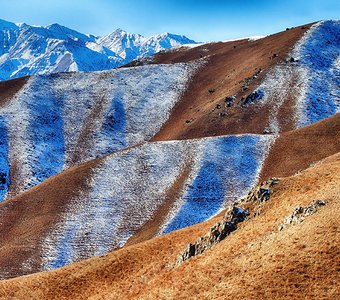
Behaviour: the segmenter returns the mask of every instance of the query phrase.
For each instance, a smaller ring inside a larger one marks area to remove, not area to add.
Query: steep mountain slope
[[[332,117],[338,110],[337,80],[339,49],[338,40],[339,22],[322,22],[311,26],[303,26],[255,41],[245,40],[205,45],[191,49],[181,49],[155,55],[153,61],[140,60],[118,70],[85,74],[60,74],[48,76],[35,76],[0,85],[0,98],[1,134],[7,138],[0,144],[2,176],[2,197],[8,197],[0,206],[2,248],[0,257],[1,277],[6,278],[54,268],[95,255],[101,255],[126,243],[131,244],[206,220],[245,195],[261,176],[275,174],[291,175],[313,162],[339,151],[338,133],[331,133],[339,127],[339,113]],[[298,141],[290,147],[285,158],[276,152],[296,136]],[[326,118],[325,121],[305,128],[295,129]],[[305,153],[298,153],[299,145],[305,146]],[[320,150],[313,152],[311,147],[320,144]],[[321,76],[327,89],[320,89]],[[310,69],[313,63],[317,66],[315,74]],[[59,175],[46,178],[63,170]],[[315,137],[314,131],[318,133],[320,140]],[[321,147],[327,141],[327,147]]]
[[[337,246],[340,242],[338,233],[339,221],[338,215],[339,205],[340,155],[336,154],[297,175],[283,179],[274,187],[271,199],[263,204],[258,216],[244,222],[236,231],[210,250],[201,255],[191,259],[176,267],[175,261],[188,242],[193,242],[209,230],[221,217],[132,246],[123,248],[107,255],[86,260],[51,272],[35,274],[0,282],[0,293],[3,299],[13,298],[58,299],[184,299],[192,298],[209,299],[231,298],[240,299],[269,299],[273,298],[296,299],[337,299],[340,295],[338,287],[340,254]],[[324,199],[327,204],[301,222],[279,231],[279,225],[298,207],[305,207],[317,199]]]
[[[167,200],[171,202],[162,219],[154,234],[169,232],[207,219],[215,214],[228,203],[233,202],[248,191],[256,181],[264,158],[273,139],[269,136],[244,135],[210,138],[197,140],[149,143],[122,151],[68,170],[50,179],[15,198],[7,200],[1,206],[2,230],[2,240],[6,246],[2,249],[6,254],[6,260],[0,259],[2,267],[1,276],[6,277],[16,274],[55,268],[90,256],[104,254],[110,250],[121,246],[151,218],[159,211]],[[178,177],[181,177],[180,187],[175,188],[177,198],[171,193]],[[15,267],[8,259],[10,248],[16,259]],[[31,224],[36,224],[34,232],[26,228],[32,228]]]
[[[156,52],[185,44],[193,44],[195,42],[183,36],[168,34],[157,35],[148,38],[118,30],[102,38],[83,34],[58,24],[53,24],[45,27],[31,26],[24,23],[15,24],[0,19],[0,80],[7,80],[13,78],[21,77],[33,74],[45,74],[61,72],[80,71],[95,71],[112,69],[127,63],[136,58],[149,56]]]

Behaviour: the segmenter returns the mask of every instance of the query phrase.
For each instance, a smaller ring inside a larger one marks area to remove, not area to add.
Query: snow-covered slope
[[[189,175],[182,190],[166,220],[160,233],[168,232],[203,221],[217,213],[225,205],[245,196],[255,183],[263,161],[274,138],[269,135],[240,135],[209,138],[193,140],[150,143],[111,155],[105,158],[100,165],[93,170],[93,174],[89,181],[90,189],[82,193],[80,197],[73,199],[60,218],[60,222],[53,227],[43,242],[43,269],[51,269],[62,266],[89,256],[105,254],[113,248],[121,246],[147,221],[151,218],[164,201],[167,191],[174,183],[185,167],[190,169]]]
[[[263,82],[257,87],[256,91],[259,96],[255,101],[261,107],[272,103],[267,130],[268,132],[277,133],[281,131],[278,120],[278,113],[284,104],[288,94],[292,93],[296,99],[296,104],[294,108],[294,117],[297,128],[312,124],[318,121],[331,116],[340,111],[340,21],[321,21],[312,26],[310,30],[305,34],[292,50],[286,62],[279,64],[269,72]]]
[[[167,49],[184,44],[191,44],[195,42],[183,36],[172,35],[168,33],[147,38],[141,36],[137,34],[130,34],[119,29],[105,37],[100,38],[90,35],[83,34],[58,24],[54,24],[44,27],[31,26],[24,23],[14,24],[0,19],[0,80],[5,80],[33,74],[46,74],[59,72],[78,71],[95,71],[112,69],[127,63],[139,57],[143,57],[151,55],[161,50]]]
[[[5,106],[0,109],[0,134],[3,138],[0,144],[0,153],[7,154],[0,162],[0,172],[4,172],[8,177],[10,172],[10,165],[18,165],[22,167],[11,173],[11,196],[23,191],[70,166],[147,141],[157,132],[169,116],[171,110],[184,90],[188,81],[200,64],[153,65],[133,68],[125,68],[100,72],[33,76],[15,97]]]

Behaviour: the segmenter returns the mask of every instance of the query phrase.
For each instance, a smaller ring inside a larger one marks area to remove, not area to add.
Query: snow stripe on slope
[[[40,77],[32,77],[25,86],[12,100],[8,105],[0,110],[0,115],[5,116],[8,120],[10,165],[18,166],[15,170],[13,181],[15,181],[15,190],[9,189],[12,194],[28,189],[32,186],[61,171],[64,166],[64,157],[63,134],[61,114],[62,107],[62,103],[52,95],[44,92],[53,88],[53,80],[45,80]]]
[[[299,100],[299,111],[300,117],[298,127],[306,126],[328,117],[340,111],[340,97],[339,93],[340,87],[340,67],[338,62],[340,58],[340,21],[322,21],[311,28],[305,35],[294,50],[293,55],[297,57],[299,61],[299,66],[304,69],[305,77],[304,95]]]
[[[105,254],[113,248],[123,246],[126,242],[157,210],[166,198],[166,194],[188,163],[192,161],[196,162],[189,179],[192,183],[179,194],[184,195],[184,199],[178,199],[178,203],[199,203],[203,205],[191,205],[190,210],[195,206],[195,215],[189,215],[175,209],[172,215],[181,220],[178,225],[171,228],[173,230],[202,221],[210,217],[221,209],[225,202],[233,201],[245,195],[255,182],[263,160],[273,139],[273,136],[244,135],[246,136],[235,136],[208,138],[194,140],[148,143],[106,157],[89,180],[90,190],[71,202],[65,213],[61,216],[60,223],[55,226],[43,243],[44,255],[44,269],[52,269],[90,256]]]
[[[8,137],[6,120],[2,117],[0,117],[0,202],[4,199],[8,191],[9,181],[9,173],[8,154]]]
[[[29,131],[31,142],[32,151],[30,151],[29,159],[32,161],[32,166],[33,178],[31,179],[35,185],[45,180],[45,179],[62,171],[64,167],[64,146],[63,123],[62,114],[63,104],[62,99],[58,98],[53,94],[47,94],[42,91],[42,85],[47,89],[52,89],[54,84],[53,80],[46,80],[42,77],[36,77],[31,86],[31,90],[30,101],[27,106],[29,113]]]
[[[203,153],[202,164],[193,180],[189,183],[184,195],[179,201],[181,203],[177,211],[172,211],[171,216],[164,226],[163,233],[167,233],[179,229],[204,221],[215,215],[221,208],[224,204],[232,202],[245,196],[256,182],[264,159],[268,153],[269,147],[274,140],[274,136],[246,135],[232,136],[222,137],[218,139],[210,139],[205,142]]]
[[[258,86],[257,91],[263,96],[258,99],[260,107],[271,103],[271,108],[267,130],[268,132],[277,133],[281,131],[278,116],[279,109],[284,105],[287,98],[292,97],[297,100],[295,120],[296,127],[302,127],[311,124],[328,117],[340,111],[340,66],[339,62],[340,56],[340,21],[324,21],[313,25],[309,31],[304,35],[291,52],[290,56],[294,58],[296,62],[289,62],[277,65],[274,69],[269,72],[263,82]]]

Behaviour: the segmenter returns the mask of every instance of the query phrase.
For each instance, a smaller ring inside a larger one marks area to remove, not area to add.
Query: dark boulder
[[[242,108],[249,105],[257,101],[262,99],[264,95],[264,92],[260,90],[255,90],[253,93],[249,94],[245,99],[243,96],[240,103]]]

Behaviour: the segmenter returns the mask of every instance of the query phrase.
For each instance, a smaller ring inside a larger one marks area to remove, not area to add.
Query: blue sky
[[[117,28],[121,28],[133,33],[138,33],[147,36],[163,32],[183,34],[198,41],[224,40],[234,38],[255,35],[264,35],[283,30],[287,27],[295,26],[322,19],[338,19],[340,15],[340,0],[287,0],[251,1],[247,0],[233,1],[169,0],[148,1],[144,0],[57,0],[0,0],[0,18],[8,21],[19,22],[24,22],[35,25],[47,25],[53,23],[59,23],[84,33],[90,33],[96,35],[105,35]]]

